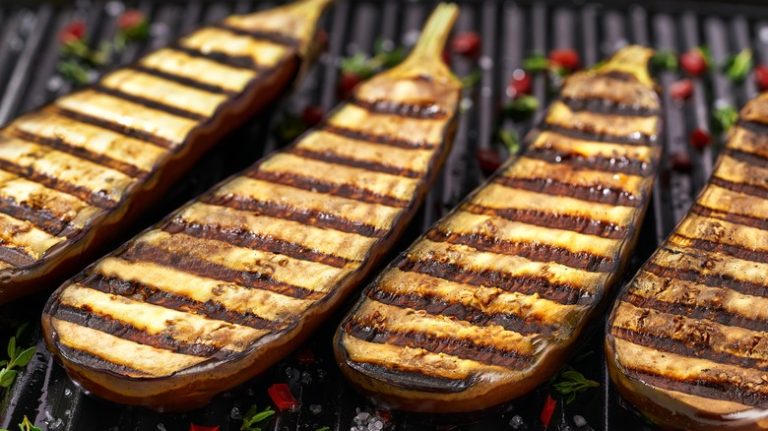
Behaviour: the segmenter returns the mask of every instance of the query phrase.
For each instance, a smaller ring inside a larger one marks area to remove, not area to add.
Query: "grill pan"
[[[768,9],[757,2],[693,1],[598,2],[459,0],[462,11],[456,31],[477,31],[482,37],[482,54],[478,62],[453,57],[453,69],[462,76],[479,67],[481,80],[464,102],[469,107],[461,116],[456,143],[440,179],[395,252],[401,250],[484,179],[474,155],[478,149],[490,147],[499,121],[499,106],[506,101],[505,83],[527,54],[559,48],[576,48],[587,67],[626,43],[638,43],[679,53],[706,43],[717,65],[743,48],[752,47],[756,63],[768,62]],[[50,431],[93,430],[188,431],[191,423],[219,427],[223,431],[240,429],[240,418],[252,403],[264,407],[270,404],[266,389],[273,383],[288,383],[301,405],[296,411],[278,414],[266,430],[311,431],[327,426],[332,430],[347,430],[357,426],[367,427],[366,414],[376,414],[397,430],[478,430],[541,429],[540,412],[550,389],[545,385],[526,397],[483,413],[455,416],[431,416],[384,411],[353,391],[342,379],[334,363],[330,347],[332,333],[341,316],[332,320],[296,354],[273,367],[265,376],[217,397],[209,407],[184,414],[161,414],[139,408],[119,406],[89,396],[68,379],[62,368],[54,363],[40,340],[38,321],[45,294],[0,308],[0,340],[5,343],[15,325],[28,320],[33,326],[19,342],[24,346],[37,344],[38,353],[10,390],[0,393],[0,428],[15,429],[25,415]],[[58,55],[57,32],[74,19],[85,19],[91,47],[115,35],[115,20],[124,7],[136,7],[146,13],[152,26],[149,40],[131,47],[109,62],[115,65],[128,64],[144,52],[164,45],[203,22],[214,22],[229,14],[270,7],[275,3],[252,0],[226,1],[141,1],[125,6],[118,1],[30,2],[4,0],[0,5],[0,125],[71,89],[69,84],[54,76]],[[733,84],[718,69],[695,81],[693,97],[683,105],[664,93],[664,144],[666,155],[639,243],[624,278],[628,280],[685,213],[710,174],[722,138],[701,152],[690,147],[688,137],[695,128],[709,130],[711,109],[727,104],[738,107],[758,93],[750,74],[742,84]],[[401,45],[413,42],[423,21],[437,2],[393,0],[338,0],[323,23],[330,36],[328,52],[293,93],[277,109],[297,112],[310,103],[329,109],[337,103],[337,58],[361,51],[370,53],[378,37]],[[602,349],[604,321],[595,321],[586,332],[570,365],[601,385],[580,394],[572,404],[559,399],[548,430],[653,430],[620,397],[608,379]],[[227,138],[170,193],[164,204],[149,213],[134,230],[124,232],[125,239],[231,173],[241,169],[280,145],[273,132],[278,113],[267,113]],[[553,92],[544,76],[534,78],[534,93],[542,102],[550,100]],[[686,154],[691,160],[691,170],[672,169],[669,154]],[[663,72],[657,77],[664,88],[682,77],[682,72]],[[533,121],[504,125],[515,128],[522,135],[531,128]]]

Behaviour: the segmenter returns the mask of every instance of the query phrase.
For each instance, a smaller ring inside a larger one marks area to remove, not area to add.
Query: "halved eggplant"
[[[540,129],[532,134],[525,152],[513,159],[399,257],[365,291],[361,299],[340,325],[334,343],[337,360],[345,376],[362,390],[399,409],[429,412],[458,412],[485,409],[524,394],[545,381],[561,367],[571,347],[616,280],[633,247],[649,198],[659,157],[658,137],[660,101],[646,67],[652,51],[635,45],[621,50],[605,64],[576,74],[565,81],[561,98],[552,104]]]
[[[57,290],[46,305],[42,320],[46,343],[74,379],[95,394],[117,402],[144,405],[155,409],[186,410],[204,405],[213,395],[252,378],[289,353],[352,292],[397,239],[419,206],[447,156],[454,135],[461,85],[441,60],[441,52],[459,8],[441,4],[429,20],[421,39],[405,63],[358,86],[351,101],[341,105],[321,124],[288,147],[264,159],[190,203],[90,267]]]
[[[667,428],[697,430],[768,430],[768,224],[768,93],[750,101],[742,110],[739,122],[729,133],[728,141],[709,181],[684,219],[620,294],[609,320],[605,347],[610,375],[623,394],[653,421]]]
[[[91,261],[137,217],[161,198],[166,190],[214,143],[283,93],[311,54],[318,20],[329,0],[307,0],[257,13],[230,17],[217,24],[194,31],[171,46],[150,53],[132,65],[107,74],[96,85],[60,98],[35,112],[21,116],[0,130],[0,303],[56,285]]]

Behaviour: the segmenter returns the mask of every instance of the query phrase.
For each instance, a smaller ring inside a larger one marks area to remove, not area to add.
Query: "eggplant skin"
[[[309,61],[314,48],[309,43],[326,0],[308,0],[264,12],[227,18],[218,24],[198,29],[166,48],[149,53],[134,64],[107,74],[95,85],[60,98],[37,111],[20,116],[0,131],[0,304],[56,285],[104,252],[103,248],[118,239],[127,226],[162,197],[167,189],[218,140],[280,96],[295,78],[303,61]],[[273,21],[296,23],[292,28],[275,30]]]
[[[621,50],[603,66],[576,74],[565,82],[561,98],[552,104],[541,127],[530,136],[527,150],[509,162],[394,261],[366,290],[336,331],[334,342],[336,358],[344,375],[361,390],[398,409],[427,412],[462,412],[486,409],[524,394],[548,379],[558,369],[583,328],[615,282],[630,253],[647,206],[659,158],[658,138],[660,102],[646,68],[652,51],[635,45]]]
[[[121,403],[142,405],[159,410],[189,410],[206,404],[213,396],[259,374],[294,349],[332,312],[391,247],[413,216],[447,156],[454,136],[461,85],[440,62],[424,68],[396,68],[357,87],[352,100],[335,109],[324,122],[284,149],[270,155],[186,205],[91,266],[56,290],[46,305],[42,319],[46,343],[74,380],[98,396]],[[447,35],[450,25],[439,30]]]
[[[605,343],[610,374],[622,393],[654,422],[671,429],[719,430],[728,429],[749,430],[768,429],[768,341],[765,336],[768,326],[768,303],[766,285],[768,273],[768,187],[768,96],[764,94],[748,102],[741,111],[739,121],[731,130],[710,180],[686,216],[662,245],[621,292],[609,318]]]

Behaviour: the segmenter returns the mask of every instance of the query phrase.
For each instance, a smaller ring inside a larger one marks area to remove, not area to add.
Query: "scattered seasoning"
[[[477,150],[476,157],[481,171],[487,176],[499,169],[503,162],[503,157],[497,149],[493,148],[482,148]]]
[[[708,52],[702,47],[696,47],[680,55],[680,66],[685,72],[693,76],[700,76],[708,69],[710,62],[708,58],[709,57]]]
[[[370,57],[364,53],[357,53],[351,56],[342,58],[340,62],[341,75],[338,88],[339,96],[343,98],[348,97],[356,85],[362,81],[371,77],[382,70],[393,67],[401,62],[406,56],[406,51],[404,47],[395,47],[391,42],[383,39],[378,39],[374,45],[374,56]]]
[[[579,68],[580,64],[580,58],[578,53],[572,49],[556,49],[549,52],[549,60],[551,65],[561,69],[565,69],[567,71],[573,71]]]
[[[351,72],[342,72],[339,80],[338,89],[338,94],[340,98],[347,98],[351,96],[352,92],[357,85],[364,80],[361,76]]]
[[[86,30],[86,25],[84,21],[80,20],[77,20],[72,22],[63,28],[58,35],[58,39],[61,44],[66,45],[81,42],[84,38]]]
[[[240,428],[241,431],[262,431],[262,426],[266,425],[266,422],[275,415],[275,411],[269,407],[261,410],[254,404],[247,411],[243,419],[243,423]]]
[[[518,133],[514,130],[510,129],[503,129],[498,132],[499,139],[504,145],[507,149],[511,155],[517,154],[520,150],[520,141]]]
[[[532,87],[532,80],[530,74],[523,69],[518,69],[513,72],[506,89],[507,95],[512,98],[515,98],[526,94],[530,94]]]
[[[468,74],[460,78],[461,83],[463,90],[470,90],[474,88],[480,81],[482,77],[480,70],[476,69]]]
[[[194,424],[190,424],[190,426],[189,431],[220,431],[220,426],[206,426]]]
[[[711,136],[707,131],[700,128],[697,128],[691,132],[690,138],[690,142],[692,146],[698,149],[703,149],[711,144]]]
[[[762,92],[768,90],[768,65],[761,64],[755,67],[754,72],[755,82],[758,87]]]
[[[550,62],[548,58],[542,54],[538,53],[533,53],[524,59],[522,63],[523,69],[531,73],[544,72],[549,70],[550,66]]]
[[[137,42],[147,39],[149,35],[149,24],[143,12],[135,9],[124,11],[117,20],[118,32],[113,43],[116,51],[122,51],[128,42]]]
[[[522,120],[531,116],[539,107],[539,101],[535,96],[525,95],[514,99],[504,105],[503,110],[505,115],[515,120]]]
[[[751,49],[745,48],[737,54],[729,58],[724,65],[724,72],[728,78],[737,83],[743,81],[751,69],[753,62]]]
[[[274,133],[279,140],[284,143],[291,142],[300,135],[308,128],[303,119],[298,115],[287,111],[283,111],[279,120],[278,120],[274,129]]]
[[[555,400],[551,395],[547,395],[544,405],[540,413],[539,418],[542,424],[544,429],[548,428],[555,410],[557,404]]]
[[[279,411],[289,411],[295,409],[299,404],[292,394],[289,386],[284,383],[277,383],[272,385],[268,389],[268,393],[272,401]]]
[[[23,418],[22,422],[18,425],[20,431],[42,431],[42,428],[35,426],[29,419],[26,415]],[[1,431],[7,431],[5,430],[0,430]]]
[[[463,32],[456,35],[452,40],[450,45],[453,52],[460,55],[468,57],[475,58],[479,56],[481,49],[481,37],[475,32]]]
[[[739,118],[738,112],[733,106],[727,105],[727,104],[716,108],[713,112],[714,125],[717,131],[722,132],[727,132],[731,127],[737,123]]]
[[[682,79],[671,84],[670,89],[670,94],[673,99],[682,101],[683,100],[687,100],[692,95],[693,91],[693,82],[689,79]]]
[[[601,386],[598,382],[588,379],[581,373],[569,367],[560,372],[552,386],[554,390],[564,397],[567,404],[569,404],[575,400],[578,393],[582,392],[591,388],[597,387]]]
[[[678,67],[678,61],[677,56],[674,52],[670,51],[658,51],[651,57],[651,63],[653,67],[659,70],[664,71],[675,71]]]
[[[0,384],[0,388],[9,388],[15,380],[18,374],[18,368],[23,368],[30,362],[36,352],[36,347],[31,347],[24,349],[17,345],[17,341],[27,326],[26,322],[18,327],[15,334],[8,340],[7,351],[8,359],[0,360]]]
[[[331,429],[331,428],[327,426],[325,426],[315,429],[315,431],[330,431]]]
[[[306,126],[311,127],[316,125],[320,123],[323,119],[325,114],[323,109],[316,105],[310,105],[305,107],[303,111],[301,116],[302,120]]]
[[[676,151],[671,154],[670,158],[672,169],[679,172],[690,172],[692,168],[692,163],[690,158],[687,152],[681,151]]]

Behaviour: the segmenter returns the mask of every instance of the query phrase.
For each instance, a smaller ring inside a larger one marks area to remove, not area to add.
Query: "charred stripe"
[[[129,126],[120,124],[94,116],[71,110],[60,107],[56,107],[55,112],[65,117],[87,124],[98,127],[152,144],[159,147],[170,149],[176,146],[176,144],[166,139],[145,131]]]
[[[621,173],[629,175],[642,175],[646,176],[652,174],[652,168],[651,164],[638,160],[623,156],[612,157],[592,156],[587,156],[574,152],[565,152],[550,148],[531,147],[524,154],[525,157],[532,158],[552,163],[561,163],[572,166],[581,167],[604,172],[615,173]]]
[[[16,267],[28,266],[35,263],[36,259],[30,255],[23,249],[12,244],[5,243],[4,241],[0,240],[0,260]]]
[[[765,168],[768,164],[768,157],[753,153],[737,149],[731,148],[725,148],[722,153],[725,154],[734,159],[760,167]]]
[[[734,182],[715,176],[710,179],[710,184],[718,186],[734,192],[748,195],[764,199],[768,199],[768,188],[751,184]]]
[[[467,379],[452,379],[444,377],[424,374],[417,372],[404,371],[366,362],[358,362],[347,359],[345,362],[349,367],[363,374],[370,376],[375,376],[376,379],[384,381],[396,387],[402,387],[412,390],[442,393],[456,393],[463,392],[475,383],[475,377],[473,376]]]
[[[141,105],[148,108],[164,112],[176,116],[200,122],[204,121],[209,118],[207,116],[196,113],[141,96],[132,94],[116,89],[97,84],[98,85],[93,86],[93,90],[118,98]]]
[[[768,263],[768,251],[756,250],[734,245],[719,243],[703,239],[690,238],[678,233],[673,233],[670,237],[671,243],[678,245],[682,245],[677,238],[683,239],[686,243],[690,244],[690,247],[710,252],[723,253],[736,258],[761,263]]]
[[[698,203],[697,203],[692,206],[690,211],[694,214],[704,217],[719,219],[733,223],[765,230],[768,230],[768,220],[762,218],[716,210],[704,206]]]
[[[171,49],[181,52],[192,57],[202,58],[232,67],[251,70],[263,70],[264,68],[256,64],[252,57],[243,55],[243,56],[227,54],[228,53],[217,51],[203,51],[195,48],[187,47],[178,43],[171,46]]]
[[[373,113],[397,115],[402,117],[422,119],[429,119],[442,118],[446,116],[446,112],[438,105],[433,103],[425,104],[408,104],[387,100],[368,101],[353,97],[350,102],[357,106],[367,110]]]
[[[248,30],[229,25],[223,22],[219,22],[212,25],[214,27],[222,29],[238,35],[251,37],[253,39],[265,41],[294,48],[298,48],[301,44],[300,40],[282,33],[256,30]]]
[[[625,116],[656,116],[660,114],[659,110],[636,105],[619,103],[599,98],[592,97],[578,98],[572,98],[566,97],[561,100],[565,104],[573,111],[586,111],[599,114],[603,114]]]
[[[328,151],[324,152],[313,151],[296,147],[285,150],[290,153],[305,158],[357,168],[366,169],[372,171],[410,178],[420,178],[425,174],[412,170],[388,165],[372,161],[358,160],[341,156]]]
[[[139,64],[134,64],[131,68],[146,74],[193,88],[211,93],[229,95],[231,96],[237,93],[217,85],[200,81],[187,77]]]
[[[712,287],[725,287],[744,294],[754,296],[768,297],[768,290],[763,283],[755,283],[737,279],[725,274],[707,274],[695,268],[681,269],[664,267],[652,262],[648,262],[644,269],[649,272],[665,279],[674,279],[698,283]],[[666,251],[673,252],[671,250]]]
[[[652,145],[656,140],[656,136],[650,136],[638,133],[637,136],[626,136],[612,135],[604,133],[597,133],[586,128],[580,129],[548,124],[544,124],[541,129],[558,133],[570,137],[582,140],[586,140],[597,143],[602,142],[616,144],[648,146]]]
[[[29,202],[18,202],[12,198],[0,197],[0,212],[8,215],[17,219],[26,221],[32,224],[36,227],[54,236],[70,236],[80,230],[74,226],[67,220],[60,219],[57,215],[45,208],[39,207],[35,207]]]
[[[147,377],[151,376],[145,371],[140,370],[106,360],[99,357],[83,351],[71,348],[60,343],[57,343],[56,347],[62,355],[71,362],[79,364],[89,368],[108,371],[118,375],[129,375],[141,377]]]
[[[328,124],[324,124],[321,130],[344,137],[373,143],[409,149],[434,149],[436,145],[426,142],[422,142],[400,139],[384,135],[376,135],[357,130],[335,126]]]
[[[578,185],[560,181],[550,178],[514,178],[503,176],[497,176],[494,181],[499,184],[512,188],[520,189],[553,195],[569,197],[586,201],[622,206],[636,207],[641,205],[642,201],[641,196],[636,195],[624,190],[611,188],[600,184],[588,185]]]

